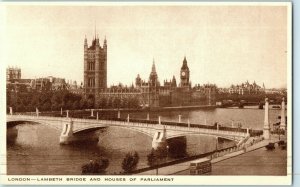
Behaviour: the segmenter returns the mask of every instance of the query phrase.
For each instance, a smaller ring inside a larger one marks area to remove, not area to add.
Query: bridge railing
[[[199,133],[215,135],[232,137],[235,136],[238,138],[239,137],[245,137],[247,134],[244,132],[228,131],[224,130],[208,129],[196,128],[190,127],[166,125],[152,124],[145,123],[129,122],[122,120],[117,121],[113,120],[109,121],[105,120],[100,120],[100,123],[105,123],[109,125],[114,125],[132,127],[141,127],[148,128],[161,129],[166,128],[166,130],[177,131],[182,131],[184,134],[189,133]]]
[[[97,127],[97,123],[106,124],[104,125],[111,126],[109,125],[118,126],[124,126],[128,128],[136,128],[136,130],[145,131],[145,132],[148,130],[142,130],[141,128],[149,129],[149,128],[157,130],[161,130],[164,128],[170,132],[171,131],[177,132],[175,134],[171,133],[173,135],[169,135],[167,132],[168,137],[173,136],[175,137],[181,134],[181,131],[183,135],[190,134],[199,133],[203,134],[214,135],[224,137],[229,137],[229,139],[233,139],[240,140],[238,139],[243,138],[248,135],[247,134],[242,132],[233,132],[221,130],[208,129],[194,128],[172,126],[168,126],[156,124],[141,123],[133,122],[128,122],[124,120],[114,121],[116,120],[98,120],[96,124],[95,122],[97,121],[93,120],[84,120],[80,119],[76,121],[80,123],[86,123],[90,125],[88,127],[84,125],[82,127],[75,129],[73,129],[77,132],[81,130],[85,130],[86,128],[90,128]]]
[[[190,126],[190,128],[209,129],[213,130],[217,130],[218,128],[215,124],[215,126],[207,125],[195,124],[181,123],[173,122],[161,121],[161,125],[175,126],[178,127],[186,127]],[[226,127],[221,125],[220,124],[219,129],[221,131],[230,131],[235,133],[239,132],[243,133],[247,133],[247,129],[243,128]],[[154,124],[158,124],[159,122],[155,120],[150,120],[134,119],[130,119],[130,123],[131,122]],[[257,136],[262,134],[262,132],[261,130],[257,130],[249,129],[249,132],[250,136]],[[120,121],[127,121],[127,119],[114,118],[110,118],[109,120]]]

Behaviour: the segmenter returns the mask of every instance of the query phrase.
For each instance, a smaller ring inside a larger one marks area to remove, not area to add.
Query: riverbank
[[[220,161],[212,164],[212,172],[208,175],[270,175],[283,176],[287,175],[287,150],[281,150],[278,146],[273,150],[268,150],[263,147],[247,153]],[[188,168],[179,172],[175,173],[175,175],[190,175]]]
[[[268,150],[265,146],[271,142],[276,143],[280,141],[274,136],[271,141],[264,140],[246,148],[246,149],[234,152],[215,158],[211,160],[212,166],[212,170],[208,175],[287,175],[287,149],[282,149],[275,143],[275,150]],[[186,169],[172,173],[178,175],[190,175],[188,166]]]
[[[112,112],[117,113],[118,111],[123,112],[155,112],[174,111],[190,111],[200,109],[214,109],[218,107],[214,105],[196,105],[194,106],[181,106],[167,107],[163,107],[143,108],[132,108],[134,109],[128,108],[120,108],[100,109],[91,109],[71,110],[67,110],[70,112]],[[59,114],[63,113],[63,115],[66,114],[66,109],[61,110],[57,111],[39,111],[40,114]],[[35,112],[18,112],[15,114],[23,114],[34,115],[37,113]]]

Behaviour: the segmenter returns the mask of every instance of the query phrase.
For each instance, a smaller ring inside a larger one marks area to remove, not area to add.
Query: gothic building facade
[[[180,81],[177,86],[177,83],[174,75],[170,81],[165,80],[162,85],[160,84],[154,60],[148,80],[142,80],[139,74],[136,78],[135,85],[127,86],[121,86],[123,85],[107,87],[107,41],[105,38],[103,45],[100,45],[99,38],[95,36],[90,46],[89,46],[86,37],[84,41],[84,81],[83,88],[85,97],[91,98],[92,96],[95,101],[96,106],[102,106],[104,102],[108,101],[117,104],[127,98],[131,99],[138,100],[140,106],[149,107],[187,106],[194,105],[214,105],[214,97],[215,87],[213,86],[196,87],[192,88],[190,80],[190,69],[189,69],[186,57],[184,57],[180,71]]]
[[[107,87],[107,41],[105,37],[104,42],[102,48],[99,41],[99,39],[97,36],[95,36],[90,46],[88,46],[87,38],[85,38],[84,43],[84,92],[85,96],[91,95],[95,97],[96,98],[100,92],[103,92]]]
[[[170,81],[164,80],[164,85],[160,85],[160,84],[156,70],[155,64],[153,61],[152,69],[148,81],[145,81],[141,79],[140,75],[137,75],[135,85],[136,89],[140,91],[140,95],[139,98],[141,105],[148,107],[168,107],[185,106],[204,105],[208,105],[210,106],[215,105],[216,97],[216,86],[208,84],[202,86],[198,85],[194,87],[191,86],[190,77],[190,72],[187,61],[185,56],[180,71],[180,82],[178,86],[174,75]]]

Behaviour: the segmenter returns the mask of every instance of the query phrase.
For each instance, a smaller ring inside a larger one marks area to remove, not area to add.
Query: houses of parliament
[[[84,83],[83,88],[85,97],[93,98],[96,104],[104,98],[107,100],[113,100],[117,98],[119,100],[130,97],[135,98],[138,100],[140,106],[152,108],[163,107],[192,106],[201,106],[205,105],[210,106],[215,105],[216,86],[211,84],[200,85],[198,84],[192,87],[190,80],[190,71],[186,57],[184,57],[180,71],[180,81],[178,85],[174,75],[171,80],[164,80],[162,85],[160,82],[156,70],[155,62],[153,61],[152,68],[148,80],[142,80],[139,74],[135,80],[135,85],[127,86],[120,85],[107,87],[107,51],[108,47],[106,38],[104,39],[102,47],[98,38],[96,35],[92,41],[90,47],[86,38],[84,40]]]

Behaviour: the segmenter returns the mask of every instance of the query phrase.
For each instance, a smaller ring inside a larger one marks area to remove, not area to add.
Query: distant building
[[[29,79],[22,79],[21,76],[21,69],[19,68],[7,68],[6,72],[7,82],[6,80],[6,85],[7,91],[14,92],[18,92],[34,90],[38,91],[63,90],[68,90],[73,93],[81,94],[82,96],[83,92],[83,88],[82,90],[83,85],[77,85],[77,83],[75,80],[74,82],[70,81],[67,83],[64,78],[59,78],[51,76],[41,78]]]
[[[31,89],[32,85],[32,80],[30,79],[22,79],[21,76],[21,69],[19,68],[14,68],[10,67],[6,69],[6,88],[8,91],[15,92],[27,91]]]
[[[59,78],[50,76],[48,77],[33,79],[32,82],[32,86],[31,84],[32,89],[41,91],[42,90],[62,90],[67,88],[67,85],[65,79],[61,78]]]
[[[245,95],[249,95],[265,93],[265,88],[264,83],[262,87],[257,84],[256,84],[255,80],[251,85],[247,80],[246,82],[239,85],[232,85],[227,89],[228,93],[233,94]],[[222,92],[224,91],[223,89]]]
[[[10,67],[6,69],[6,81],[9,82],[10,82],[21,79],[21,69],[19,68]]]
[[[283,95],[287,93],[287,89],[281,88],[275,89],[277,88],[272,88],[270,89],[266,89],[265,92],[267,94],[283,94]]]

